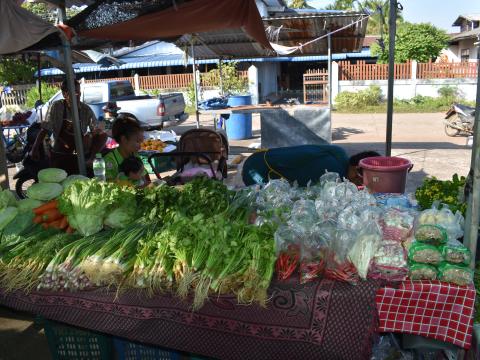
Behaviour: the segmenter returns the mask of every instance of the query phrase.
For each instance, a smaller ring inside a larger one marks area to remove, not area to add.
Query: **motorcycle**
[[[34,122],[28,129],[26,133],[26,144],[24,148],[24,156],[22,162],[23,168],[14,175],[13,179],[17,180],[15,186],[15,190],[20,199],[26,198],[26,189],[34,183],[38,182],[38,172],[43,169],[49,167],[49,159],[46,155],[46,152],[43,145],[40,147],[39,160],[37,161],[31,158],[30,153],[38,135],[41,129],[41,124],[38,122]]]
[[[460,134],[467,136],[473,135],[473,129],[475,114],[475,108],[468,106],[456,103],[454,103],[451,108],[447,111],[446,116],[444,122],[445,128],[444,128],[446,135],[452,137],[456,136]]]

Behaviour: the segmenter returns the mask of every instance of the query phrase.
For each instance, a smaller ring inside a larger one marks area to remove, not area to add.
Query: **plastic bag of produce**
[[[326,260],[325,277],[330,279],[349,282],[353,284],[357,283],[359,279],[357,271],[354,266],[347,257],[348,252],[354,244],[356,238],[356,234],[352,230],[338,229],[335,228],[330,235],[330,240],[326,242],[328,247],[325,254]]]
[[[286,280],[291,276],[299,265],[301,254],[299,240],[299,234],[292,228],[286,225],[282,225],[277,228],[274,237],[277,257],[276,266],[276,272],[279,280]]]
[[[370,266],[371,261],[374,257],[378,247],[382,239],[381,231],[377,223],[373,221],[369,221],[360,232],[353,246],[348,253],[348,257],[357,270],[360,277],[365,280]]]
[[[426,244],[419,242],[414,242],[411,246],[408,254],[409,260],[419,263],[437,265],[443,261],[443,257],[438,247],[432,245]]]
[[[325,268],[328,249],[327,244],[329,244],[333,241],[332,237],[334,237],[335,231],[335,225],[332,223],[326,222],[321,224],[316,224],[310,234],[301,244],[301,261],[299,269],[300,275],[300,283],[305,283],[314,280],[322,274]]]
[[[408,276],[410,280],[436,280],[438,274],[437,269],[433,266],[427,264],[411,263],[409,269],[409,276]]]
[[[380,222],[382,228],[383,236],[384,240],[388,240],[403,241],[408,238],[411,234],[413,229],[415,216],[414,212],[406,209],[403,210],[391,207],[390,208],[386,207],[384,211],[382,218]]]
[[[408,267],[406,251],[400,243],[396,241],[384,241],[379,246],[372,261],[368,277],[375,279],[383,279],[389,281],[404,281],[408,273]]]
[[[315,200],[315,205],[317,213],[318,216],[320,221],[336,220],[338,216],[338,212],[342,209],[339,209],[336,205],[336,203],[329,202],[323,199],[320,198]]]
[[[300,199],[293,204],[293,206],[288,223],[290,226],[296,228],[298,232],[304,234],[308,234],[312,233],[314,225],[319,221],[317,211],[315,206],[315,202],[311,200]]]
[[[451,264],[445,262],[441,264],[438,268],[439,274],[438,279],[442,281],[455,284],[461,286],[465,286],[471,284],[473,280],[473,270],[466,266],[457,265]]]
[[[432,225],[424,224],[426,225],[421,225],[416,228],[414,235],[416,240],[419,242],[436,246],[439,246],[444,244],[447,242],[448,236],[445,230],[442,226],[436,225]]]
[[[456,211],[455,215],[445,204],[440,211],[437,207],[438,203],[434,203],[431,209],[423,210],[419,215],[417,221],[417,225],[425,225],[425,224],[442,226],[446,231],[449,239],[455,239],[460,238],[463,234],[464,219],[460,212]]]
[[[378,223],[381,217],[381,211],[379,208],[370,206],[365,206],[361,204],[354,203],[346,207],[339,213],[338,218],[338,228],[349,229],[355,231],[359,231],[364,228],[365,224],[370,221],[375,221],[373,222]]]
[[[442,253],[444,257],[445,261],[455,264],[462,264],[466,265],[470,264],[471,258],[471,253],[469,249],[465,247],[462,243],[457,240],[449,240],[442,248]]]

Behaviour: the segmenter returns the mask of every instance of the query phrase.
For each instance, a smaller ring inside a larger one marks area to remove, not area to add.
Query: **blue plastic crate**
[[[139,359],[144,360],[180,360],[180,354],[174,351],[157,347],[148,346],[138,343],[136,343],[121,339],[117,338],[114,338],[113,342],[115,350],[118,360],[135,360]]]
[[[108,336],[93,332],[83,330],[45,319],[44,318],[43,323],[47,340],[53,360],[61,360],[65,359],[72,360],[80,359],[105,360],[110,360],[112,356],[112,347],[110,338]]]

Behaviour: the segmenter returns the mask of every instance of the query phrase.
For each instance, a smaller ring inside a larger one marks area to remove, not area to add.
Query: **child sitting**
[[[146,185],[144,177],[145,177],[145,171],[144,166],[141,159],[135,156],[131,156],[123,160],[123,161],[119,167],[120,172],[117,179],[122,183],[129,184],[138,187],[143,187]]]

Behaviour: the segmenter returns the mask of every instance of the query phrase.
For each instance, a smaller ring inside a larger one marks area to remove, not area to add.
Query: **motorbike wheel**
[[[33,177],[23,177],[25,178],[20,178],[16,180],[15,189],[16,193],[20,199],[24,199],[27,197],[26,194],[27,189],[32,185],[37,182]]]
[[[458,135],[460,131],[459,130],[448,125],[445,125],[444,130],[446,135],[450,137],[454,137]]]

